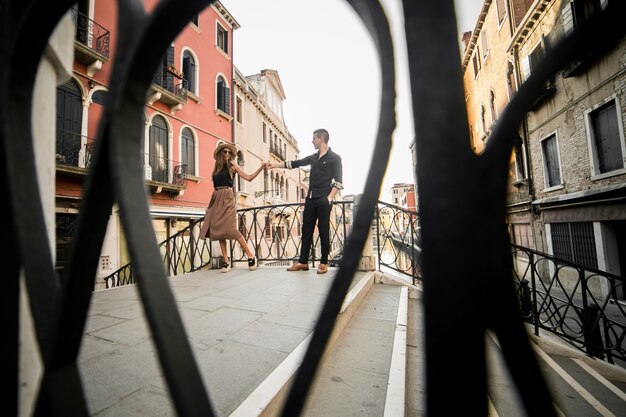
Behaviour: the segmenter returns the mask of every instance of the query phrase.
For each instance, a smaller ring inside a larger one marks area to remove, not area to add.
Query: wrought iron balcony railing
[[[92,138],[86,137],[78,133],[57,129],[56,142],[56,160],[57,166],[66,166],[86,169],[90,167],[94,143]]]
[[[153,84],[166,92],[166,96],[159,99],[167,104],[181,104],[186,103],[188,94],[187,81],[181,78],[170,71],[167,66],[160,66],[157,70],[153,78]]]
[[[177,187],[186,187],[187,173],[187,165],[158,155],[146,153],[145,156],[146,157],[145,176],[145,180],[171,185]]]
[[[72,7],[71,12],[72,19],[76,26],[75,40],[80,44],[104,58],[108,61],[110,46],[110,32],[106,29],[85,15]]]
[[[270,152],[272,153],[280,159],[284,161],[286,159],[284,151],[278,146],[275,144],[271,144],[270,147]]]

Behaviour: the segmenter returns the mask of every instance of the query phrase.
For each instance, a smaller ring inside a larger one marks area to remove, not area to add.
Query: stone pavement
[[[170,278],[173,291],[194,353],[216,414],[222,416],[230,414],[312,331],[334,274],[333,268],[325,275],[317,275],[315,269],[305,272],[288,272],[283,268],[260,268],[255,271],[237,268],[226,274],[216,270],[207,270]],[[79,359],[79,366],[91,414],[101,416],[169,416],[175,414],[155,353],[136,287],[132,285],[94,293]],[[355,275],[355,282],[366,274],[361,272]]]

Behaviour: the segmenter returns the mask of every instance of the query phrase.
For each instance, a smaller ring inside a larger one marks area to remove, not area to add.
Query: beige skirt
[[[203,224],[200,231],[200,238],[208,238],[212,240],[236,239],[242,235],[237,229],[237,219],[235,199],[232,188],[219,188],[214,191],[206,211]]]

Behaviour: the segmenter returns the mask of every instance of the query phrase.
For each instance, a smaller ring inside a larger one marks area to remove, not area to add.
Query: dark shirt
[[[233,187],[233,180],[227,167],[225,165],[224,168],[218,173],[212,176],[214,187]]]
[[[319,151],[302,159],[290,161],[290,168],[295,168],[310,165],[311,167],[309,181],[309,198],[327,197],[332,188],[333,181],[340,184],[343,182],[342,160],[340,156],[329,148],[327,152],[319,159]]]

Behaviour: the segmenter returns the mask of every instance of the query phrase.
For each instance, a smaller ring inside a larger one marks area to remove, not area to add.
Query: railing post
[[[537,299],[536,276],[536,269],[534,257],[534,253],[532,251],[528,251],[528,261],[530,266],[531,276],[532,300],[532,317],[534,328],[534,332],[535,336],[539,336],[539,315],[537,307]]]
[[[377,260],[377,270],[380,271],[381,269],[381,251],[380,228],[380,201],[378,201],[376,207],[376,214],[375,216],[376,226]]]
[[[523,319],[532,315],[532,306],[530,290],[529,285],[529,281],[527,280],[520,281],[521,293],[521,312]]]
[[[367,239],[366,239],[361,257],[357,270],[362,271],[372,271],[376,270],[375,263],[375,257],[373,253],[372,234],[371,229],[371,225],[370,223]],[[356,217],[362,194],[354,195],[353,218],[353,224]]]
[[[583,310],[583,325],[585,341],[587,353],[591,356],[604,359],[604,353],[603,351],[604,347],[600,331],[599,321],[600,311],[599,307],[595,304],[586,306]]]
[[[581,284],[583,306],[582,313],[582,318],[584,337],[586,350],[588,355],[602,359],[604,359],[603,347],[604,348],[600,330],[599,321],[600,309],[595,303],[591,305],[588,304],[587,294],[588,288],[583,269],[579,269],[579,280]]]

